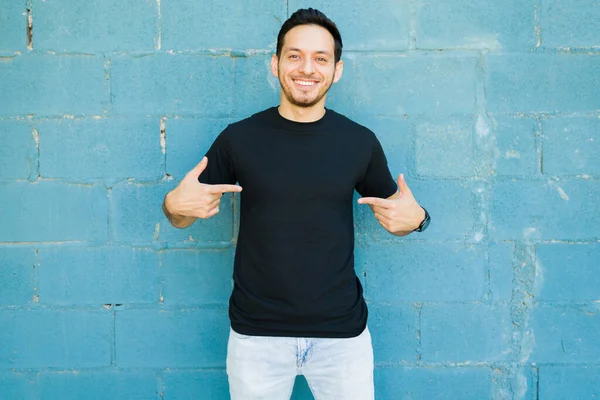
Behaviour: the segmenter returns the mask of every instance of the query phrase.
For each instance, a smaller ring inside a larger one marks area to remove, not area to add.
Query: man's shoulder
[[[337,112],[331,109],[328,109],[328,114],[329,112],[331,120],[345,135],[352,134],[364,138],[368,140],[375,137],[375,133],[371,129],[364,125],[358,122],[343,114]]]
[[[233,133],[236,132],[244,132],[248,130],[248,128],[259,126],[268,122],[272,113],[272,107],[264,110],[257,112],[246,118],[233,122],[229,125],[227,129]]]

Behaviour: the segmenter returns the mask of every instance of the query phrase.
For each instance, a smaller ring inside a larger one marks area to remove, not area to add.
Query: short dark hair
[[[300,25],[316,25],[325,28],[333,36],[334,42],[334,55],[336,64],[341,59],[342,49],[343,48],[341,35],[335,23],[331,20],[322,12],[316,9],[310,8],[306,9],[300,9],[295,12],[285,21],[280,30],[277,39],[277,46],[276,51],[277,57],[280,57],[283,46],[285,35],[293,28]]]

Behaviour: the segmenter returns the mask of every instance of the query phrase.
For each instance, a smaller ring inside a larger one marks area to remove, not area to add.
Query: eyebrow
[[[330,56],[331,56],[331,53],[325,50],[319,50],[314,53],[320,54],[324,54]],[[286,52],[294,51],[298,52],[302,52],[302,50],[298,48],[288,48],[287,47]]]

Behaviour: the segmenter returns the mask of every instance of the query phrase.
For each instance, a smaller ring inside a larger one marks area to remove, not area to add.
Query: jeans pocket
[[[230,335],[238,339],[247,340],[245,339],[249,339],[253,336],[241,334],[237,332],[231,328],[230,331]]]

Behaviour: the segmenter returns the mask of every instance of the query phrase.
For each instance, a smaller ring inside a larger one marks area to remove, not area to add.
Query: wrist
[[[413,231],[419,232],[423,232],[428,226],[430,221],[430,217],[426,209],[422,207],[420,207],[421,211],[420,214],[422,217]]]
[[[178,211],[176,208],[176,189],[173,189],[173,190],[167,193],[164,200],[164,206],[166,210],[169,214],[175,215],[179,215]]]

